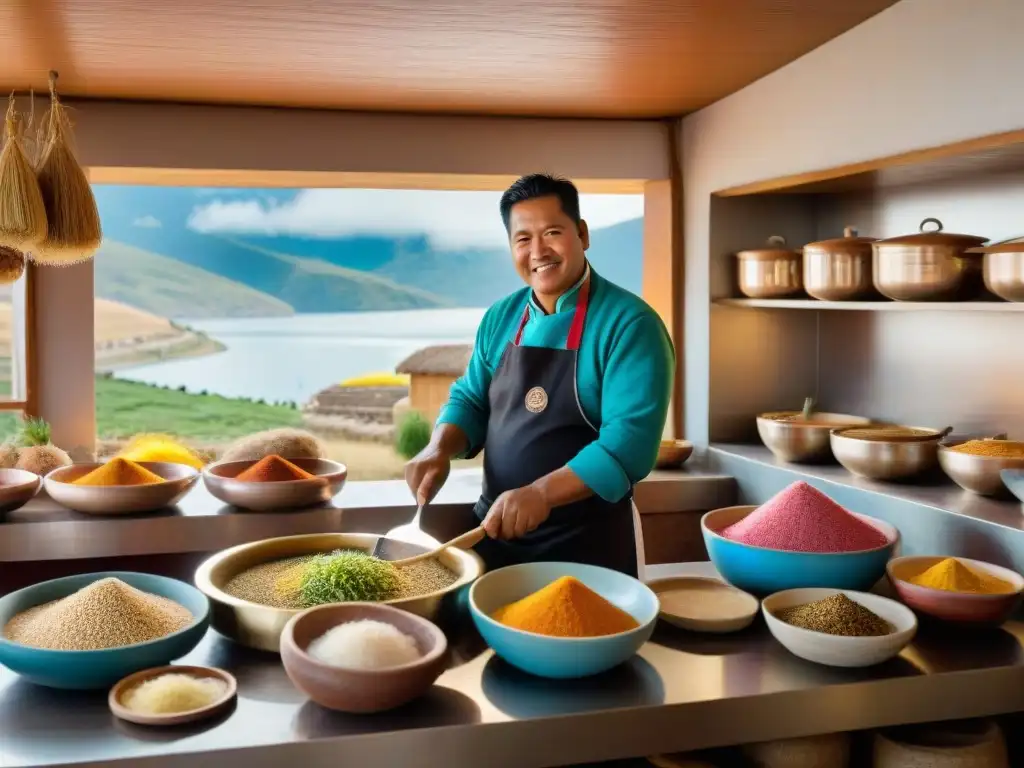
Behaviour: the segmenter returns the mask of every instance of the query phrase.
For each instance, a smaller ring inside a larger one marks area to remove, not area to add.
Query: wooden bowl
[[[684,440],[662,440],[660,444],[656,464],[656,468],[665,469],[679,467],[693,454],[694,447],[691,442]]]
[[[684,577],[680,576],[653,580],[646,583],[659,598],[659,618],[675,626],[692,631],[714,633],[725,633],[739,631],[750,625],[756,617],[760,607],[759,599],[718,579],[703,577]]]
[[[46,491],[55,502],[72,510],[91,515],[118,515],[151,512],[174,506],[197,482],[199,474],[195,468],[181,464],[162,462],[137,462],[143,467],[164,478],[164,482],[145,485],[127,486],[97,486],[75,485],[74,481],[104,464],[102,463],[80,463],[56,469],[47,474],[43,480]]]
[[[957,557],[960,562],[973,570],[982,572],[1010,583],[1015,589],[1013,593],[999,594],[974,594],[929,588],[912,583],[911,579],[946,558],[942,556],[905,556],[892,559],[887,565],[888,576],[898,596],[905,604],[916,612],[941,620],[962,625],[1000,625],[1010,617],[1020,603],[1024,582],[1024,577],[1014,571],[981,561]]]
[[[25,470],[11,469],[0,469],[0,515],[16,510],[23,506],[37,494],[42,484],[42,479],[34,473]]]
[[[281,636],[281,657],[286,673],[295,686],[317,704],[332,710],[348,713],[366,713],[384,711],[398,707],[426,693],[445,669],[447,662],[447,641],[443,632],[431,622],[423,618],[389,606],[366,603],[347,603],[320,606],[303,611],[290,620]],[[306,651],[312,641],[334,627],[358,620],[373,620],[388,623],[415,639],[421,658],[407,664],[379,670],[367,670],[329,665],[314,659]]]
[[[342,490],[347,478],[347,468],[343,464],[325,459],[289,458],[290,463],[316,476],[311,479],[271,482],[248,482],[234,479],[241,473],[255,464],[257,460],[222,462],[208,466],[203,471],[204,483],[211,494],[220,501],[244,510],[261,511],[296,509],[322,504],[330,501]]]
[[[140,671],[126,677],[114,685],[108,696],[108,704],[111,711],[115,716],[123,720],[141,725],[172,726],[209,719],[220,714],[231,704],[237,693],[237,682],[234,676],[227,672],[216,668],[205,667],[169,665]],[[148,714],[131,711],[122,703],[127,693],[142,683],[169,673],[182,674],[201,679],[218,679],[226,685],[226,689],[221,697],[204,707],[186,712],[162,714]]]

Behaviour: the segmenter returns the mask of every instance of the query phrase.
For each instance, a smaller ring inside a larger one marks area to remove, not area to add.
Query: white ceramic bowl
[[[898,655],[913,640],[917,627],[917,620],[913,611],[896,601],[873,594],[853,591],[822,588],[805,588],[782,591],[766,597],[762,602],[762,611],[770,632],[790,652],[803,659],[825,665],[839,667],[864,667],[882,663]],[[821,600],[840,592],[894,626],[895,632],[877,637],[855,637],[837,636],[801,628],[783,622],[775,614],[785,609]]]

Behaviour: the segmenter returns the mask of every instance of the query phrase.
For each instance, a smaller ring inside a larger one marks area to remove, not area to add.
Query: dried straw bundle
[[[0,246],[21,250],[26,250],[43,240],[47,233],[47,214],[36,173],[23,144],[13,93],[9,101],[5,124],[5,134],[6,142],[0,156]]]
[[[55,75],[51,74],[50,86],[51,104],[48,119],[45,146],[37,170],[38,181],[46,207],[48,226],[46,237],[31,250],[30,257],[36,262],[49,265],[67,265],[87,260],[94,254],[101,244],[102,234],[98,209],[88,180],[71,147],[72,133],[70,120],[56,93]]]
[[[15,249],[4,246],[0,246],[0,284],[11,284],[20,279],[24,272],[25,268],[25,257],[21,252]]]

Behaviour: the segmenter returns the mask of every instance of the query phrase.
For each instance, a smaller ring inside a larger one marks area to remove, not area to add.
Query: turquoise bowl
[[[725,580],[742,590],[761,595],[797,588],[829,588],[868,591],[885,575],[886,565],[899,544],[899,533],[896,528],[880,520],[864,515],[854,515],[877,528],[886,536],[888,543],[875,549],[842,553],[813,553],[778,550],[744,544],[726,539],[719,532],[750,514],[757,506],[737,506],[710,511],[701,518],[701,529],[705,545],[712,563]]]
[[[190,585],[168,577],[132,572],[99,572],[55,579],[24,588],[0,599],[0,627],[4,627],[12,617],[33,607],[66,597],[100,579],[114,577],[142,591],[173,600],[188,609],[194,616],[193,624],[170,635],[151,641],[110,649],[79,651],[69,651],[34,648],[9,641],[0,635],[0,663],[30,682],[53,688],[82,690],[108,688],[124,677],[140,670],[165,665],[190,653],[204,636],[209,624],[209,602],[205,595]]]
[[[1020,469],[1004,469],[1000,471],[1000,476],[1003,482],[1012,494],[1024,504],[1024,470]]]
[[[477,629],[496,655],[513,666],[539,677],[563,679],[587,677],[609,670],[631,658],[653,633],[659,610],[659,600],[652,590],[636,579],[621,573],[596,566],[558,562],[538,562],[506,567],[485,574],[472,585],[469,595],[471,613]],[[545,636],[508,627],[490,618],[495,611],[537,591],[564,575],[574,577],[610,602],[633,616],[639,624],[638,628],[618,634],[591,638],[566,638]]]

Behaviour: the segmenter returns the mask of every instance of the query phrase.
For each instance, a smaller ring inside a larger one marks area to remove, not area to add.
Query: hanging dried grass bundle
[[[0,246],[0,284],[11,284],[20,279],[24,272],[25,268],[25,258],[21,251],[4,246]]]
[[[47,219],[46,210],[35,170],[22,142],[22,135],[15,106],[15,100],[13,92],[9,100],[5,123],[5,144],[0,155],[0,246],[21,250],[29,248],[43,240],[47,233]]]
[[[47,120],[46,141],[37,170],[38,181],[46,207],[48,228],[45,238],[31,250],[30,257],[36,262],[49,265],[68,265],[89,259],[100,246],[102,238],[101,225],[97,206],[87,176],[75,157],[71,144],[72,134],[70,120],[56,93],[56,74],[51,72],[50,81],[51,106]]]

